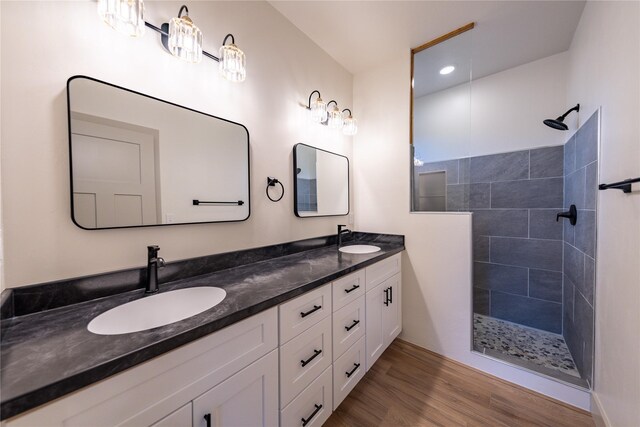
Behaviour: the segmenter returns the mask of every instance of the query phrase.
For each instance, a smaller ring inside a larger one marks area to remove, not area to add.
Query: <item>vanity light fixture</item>
[[[328,111],[328,126],[333,129],[341,129],[343,125],[343,120],[342,113],[339,108],[335,100],[331,100],[327,105],[328,108],[333,102],[334,106]]]
[[[107,24],[119,32],[126,35],[134,37],[142,36],[145,30],[144,11],[144,0],[98,0],[98,14]]]
[[[453,65],[449,65],[444,67],[438,72],[442,75],[447,75],[451,73],[455,70],[455,67]]]
[[[322,100],[320,92],[317,90],[313,90],[309,97],[307,109],[311,111],[311,120],[316,123],[321,123],[326,122],[327,118],[327,104]],[[312,102],[311,100],[315,92],[319,96]]]
[[[179,11],[178,16],[171,19],[168,25],[168,49],[172,55],[188,62],[199,63],[202,58],[202,42],[203,36],[201,31],[193,22],[189,16],[189,12],[186,5],[182,5]],[[183,11],[185,15],[182,17]]]
[[[246,61],[245,54],[235,44],[234,36],[232,34],[228,34],[224,39],[219,51],[219,73],[228,80],[234,82],[243,82],[246,77]],[[231,45],[226,45],[227,38],[231,38]]]
[[[347,110],[349,114],[348,117],[344,119],[343,126],[343,134],[346,135],[351,136],[356,134],[357,132],[357,120],[353,118],[352,113],[350,109],[346,109],[342,110],[342,114],[343,113]]]
[[[143,20],[144,6],[144,0],[98,0],[98,13],[104,21],[116,30],[132,36],[142,36],[145,26],[161,34],[162,45],[174,56],[189,62],[198,63],[205,56],[219,63],[219,72],[226,79],[235,82],[243,82],[246,77],[246,58],[244,52],[237,47],[233,35],[229,33],[224,39],[219,53],[220,58],[203,50],[202,45],[203,36],[201,31],[191,20],[187,6],[182,4],[177,17],[172,18],[169,23],[163,23],[160,28]],[[226,44],[228,38],[231,38],[231,44]]]

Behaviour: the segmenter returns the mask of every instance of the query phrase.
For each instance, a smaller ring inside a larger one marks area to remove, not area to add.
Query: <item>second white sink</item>
[[[340,252],[352,254],[364,254],[373,253],[381,250],[380,247],[375,246],[371,245],[350,245],[348,246],[344,246],[339,248]]]
[[[170,324],[194,316],[211,308],[223,301],[226,295],[226,291],[216,287],[194,287],[176,290],[145,297],[116,307],[103,313],[92,320],[87,328],[90,332],[101,335],[116,335],[142,331]]]

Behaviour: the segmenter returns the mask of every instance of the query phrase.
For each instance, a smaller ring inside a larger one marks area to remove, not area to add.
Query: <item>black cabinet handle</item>
[[[359,288],[361,286],[359,285],[354,285],[353,287],[349,289],[344,289],[345,293],[349,293]]]
[[[212,414],[208,413],[204,415],[204,418],[206,422],[206,427],[211,427],[211,415]]]
[[[306,419],[302,418],[302,425],[303,427],[307,425],[320,410],[322,409],[323,405],[319,405],[315,404],[315,409],[311,415]]]
[[[320,306],[314,305],[314,308],[306,312],[301,312],[300,315],[303,318],[309,315],[322,308],[322,306]]]
[[[352,329],[361,322],[358,320],[354,320],[352,324],[349,326],[345,326],[346,331],[350,331]]]
[[[345,373],[348,378],[356,372],[360,366],[360,364],[358,363],[354,363],[354,368],[350,371]]]
[[[322,350],[314,350],[314,355],[312,355],[309,359],[305,360],[301,360],[301,364],[303,368],[304,367],[308,364],[320,354],[322,353]]]
[[[393,303],[393,287],[389,287],[389,303]]]
[[[385,288],[387,289],[384,289],[385,297],[384,301],[384,305],[387,306],[389,305],[389,288]]]

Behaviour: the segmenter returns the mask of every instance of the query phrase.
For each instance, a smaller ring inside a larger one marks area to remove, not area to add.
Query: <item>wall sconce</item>
[[[318,90],[314,90],[310,94],[307,105],[302,104],[300,105],[311,111],[311,119],[313,122],[328,126],[333,129],[342,129],[344,135],[351,136],[357,134],[357,121],[353,118],[351,110],[347,108],[341,111],[340,110],[336,101],[332,100],[325,104]],[[312,102],[312,96],[317,93],[318,97]],[[343,115],[347,110],[349,114],[345,119]]]
[[[144,0],[98,0],[98,13],[107,24],[122,33],[132,36],[141,36],[144,32],[144,26],[160,33],[163,46],[174,56],[189,62],[198,63],[205,56],[219,63],[219,72],[225,79],[235,82],[243,82],[246,77],[246,56],[236,45],[232,34],[228,34],[224,39],[219,53],[220,58],[202,50],[203,35],[199,28],[193,24],[186,5],[181,6],[177,17],[172,18],[169,23],[163,23],[160,28],[143,20],[144,7]],[[231,44],[226,46],[226,41],[230,36]]]

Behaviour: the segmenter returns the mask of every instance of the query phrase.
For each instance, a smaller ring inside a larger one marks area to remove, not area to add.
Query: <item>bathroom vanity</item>
[[[160,285],[163,291],[199,286],[219,286],[227,292],[226,298],[214,308],[185,320],[150,330],[120,335],[96,335],[86,330],[89,321],[110,308],[144,297],[138,290],[37,313],[3,320],[2,365],[3,384],[2,411],[5,426],[161,426],[288,425],[321,426],[401,330],[401,251],[405,248],[402,236],[356,234],[355,239],[370,239],[382,250],[367,254],[341,253],[330,239],[294,242],[299,250],[289,249],[293,253]]]

